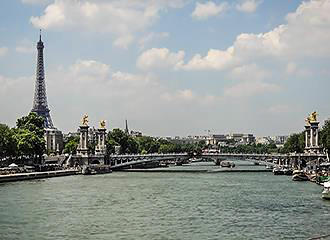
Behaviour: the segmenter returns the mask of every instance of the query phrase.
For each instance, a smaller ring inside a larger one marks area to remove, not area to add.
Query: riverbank
[[[74,175],[80,174],[80,171],[73,169],[69,169],[71,170],[62,170],[43,172],[39,172],[23,173],[4,175],[0,175],[0,183],[7,182],[21,181],[30,180],[47,178],[58,177]]]
[[[212,170],[206,169],[171,169],[165,168],[161,169],[157,168],[159,169],[125,169],[119,170],[117,171],[132,172],[160,172],[175,173],[173,172],[180,173],[236,173],[261,172],[272,172],[272,170],[268,169],[243,169],[216,169]]]

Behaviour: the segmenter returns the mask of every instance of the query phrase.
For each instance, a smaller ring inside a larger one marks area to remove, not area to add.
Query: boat
[[[301,170],[294,170],[293,173],[292,180],[295,181],[308,181],[309,179],[305,172]]]
[[[273,169],[273,174],[276,175],[284,175],[283,169],[277,166],[274,168]]]
[[[228,167],[232,168],[236,166],[235,165],[233,162],[229,161],[221,161],[220,164],[221,167],[227,167],[230,168]]]
[[[322,192],[322,198],[328,200],[330,200],[330,181],[326,182],[323,184],[324,188],[324,190]]]
[[[272,169],[275,168],[271,165],[266,165],[266,169]]]
[[[83,166],[82,170],[82,174],[85,175],[91,175],[92,173],[91,168],[88,166]]]
[[[111,173],[112,171],[110,167],[111,166],[101,165],[84,165],[82,169],[82,174],[85,175],[89,175],[102,174]]]
[[[293,170],[290,168],[284,167],[282,170],[284,175],[289,175],[290,177],[293,173]]]

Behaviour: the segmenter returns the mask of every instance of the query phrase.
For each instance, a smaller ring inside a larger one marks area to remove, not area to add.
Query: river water
[[[44,239],[147,239],[194,239],[198,240],[207,239],[305,239],[330,234],[330,201],[321,200],[322,188],[310,182],[293,182],[288,176],[275,176],[271,173],[173,173],[116,172],[106,175],[82,176],[73,176],[31,181],[0,184],[0,239],[23,239],[27,240]],[[207,166],[210,170],[214,166]]]

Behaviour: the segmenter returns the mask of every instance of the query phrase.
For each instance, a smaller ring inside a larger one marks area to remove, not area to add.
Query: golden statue
[[[101,120],[100,123],[100,129],[105,129],[106,127],[106,121],[105,120]]]
[[[313,112],[309,115],[305,121],[308,123],[315,122],[317,122],[317,115],[318,115],[316,111]]]
[[[84,126],[88,126],[88,116],[89,115],[85,114],[82,119],[82,125]]]

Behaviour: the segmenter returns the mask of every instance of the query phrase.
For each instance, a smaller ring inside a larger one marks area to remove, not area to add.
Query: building
[[[237,143],[242,144],[251,144],[255,143],[255,138],[253,134],[234,133],[232,133],[227,135],[227,140],[233,140]]]
[[[256,144],[261,144],[265,145],[273,143],[274,144],[278,147],[283,147],[288,138],[288,136],[265,136],[261,137],[257,137],[256,140]]]
[[[50,112],[47,101],[46,88],[45,79],[44,62],[43,53],[44,45],[41,39],[41,33],[37,45],[37,67],[36,74],[35,91],[34,96],[33,107],[31,111],[44,118],[44,127],[45,133],[44,135],[46,143],[46,149],[47,153],[61,153],[63,149],[63,135],[61,131],[54,127],[51,117]]]
[[[220,134],[212,134],[208,136],[206,140],[206,145],[223,145],[227,140],[226,135]]]

